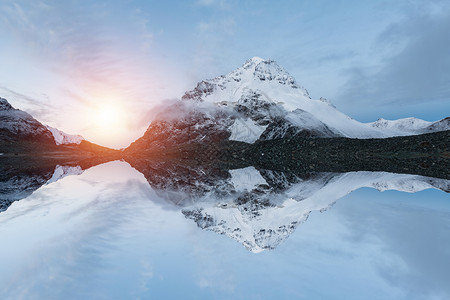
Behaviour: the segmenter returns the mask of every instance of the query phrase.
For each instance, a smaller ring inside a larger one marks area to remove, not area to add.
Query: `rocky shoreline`
[[[228,169],[234,169],[252,166],[261,169],[298,173],[322,172],[381,171],[396,173],[414,174],[438,178],[450,179],[450,130],[420,135],[375,139],[327,138],[295,137],[277,139],[266,141],[260,141],[253,144],[228,140],[217,142],[181,144],[167,148],[139,148],[132,151],[123,151],[109,149],[85,142],[75,146],[61,146],[45,149],[30,147],[10,147],[19,153],[4,153],[0,158],[0,165],[6,165],[11,168],[11,160],[7,157],[29,157],[36,161],[41,160],[69,161],[73,163],[79,161],[96,161],[103,163],[108,161],[124,159],[128,162],[138,160],[152,160],[167,161],[181,165],[210,167]]]
[[[178,147],[165,152],[151,151],[146,152],[149,156],[169,159],[175,159],[185,163],[202,165],[209,164],[220,165],[229,168],[237,168],[249,166],[265,169],[298,173],[313,172],[383,171],[388,172],[414,174],[439,178],[450,179],[450,131],[411,136],[375,139],[325,138],[308,138],[296,137],[257,142],[252,144],[230,141],[207,145],[195,143]]]

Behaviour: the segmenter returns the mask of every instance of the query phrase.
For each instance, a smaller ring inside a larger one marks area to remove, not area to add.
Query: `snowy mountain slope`
[[[266,129],[259,137],[259,140],[268,140],[280,138],[297,136],[308,137],[336,137],[341,135],[334,133],[329,127],[309,113],[300,109],[296,109],[295,111],[289,112],[283,117],[275,118]]]
[[[425,128],[431,125],[433,123],[426,121],[413,117],[406,118],[395,120],[386,120],[381,118],[374,122],[365,123],[371,127],[381,129],[388,132],[392,135],[410,135],[420,133]]]
[[[424,121],[424,120],[412,117],[408,117],[410,118],[406,118],[395,120],[386,120],[381,118],[374,122],[364,123],[371,127],[380,129],[384,131],[388,136],[402,136],[443,131],[450,129],[450,117],[445,118],[441,120],[434,122]]]
[[[71,135],[67,134],[62,131],[47,125],[46,126],[46,127],[52,134],[54,138],[57,145],[66,144],[80,144],[82,140],[84,140],[83,136],[77,135]]]
[[[386,129],[398,131],[416,131],[424,128],[432,124],[432,122],[425,121],[414,117],[406,118],[395,120],[386,120],[381,118],[374,122],[366,123],[370,126],[376,128]]]
[[[448,130],[450,129],[450,117],[448,117],[441,120],[437,121],[426,127],[421,130],[424,133],[434,132]]]
[[[249,118],[236,118],[229,128],[230,134],[229,140],[245,142],[249,143],[253,143],[259,139],[263,132],[265,132],[267,125],[258,125],[256,122]]]

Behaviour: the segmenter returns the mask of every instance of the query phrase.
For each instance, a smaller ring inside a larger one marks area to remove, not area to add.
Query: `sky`
[[[450,115],[450,2],[438,0],[422,1],[409,0],[389,1],[245,1],[223,0],[151,1],[137,0],[106,1],[0,0],[0,97],[8,99],[12,105],[30,113],[40,121],[72,134],[80,134],[95,143],[116,148],[125,147],[142,135],[149,124],[155,107],[168,100],[180,98],[185,91],[193,89],[197,82],[233,71],[253,56],[275,60],[296,78],[297,82],[306,88],[314,100],[324,96],[341,111],[362,122],[374,121],[379,118],[394,119],[413,116],[434,122]]]

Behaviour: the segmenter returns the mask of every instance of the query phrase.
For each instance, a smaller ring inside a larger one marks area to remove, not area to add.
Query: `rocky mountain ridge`
[[[79,135],[69,135],[58,129],[43,124],[27,113],[18,109],[15,109],[5,98],[0,98],[0,139],[5,142],[9,142],[17,140],[28,140],[51,145],[79,144],[84,138]]]

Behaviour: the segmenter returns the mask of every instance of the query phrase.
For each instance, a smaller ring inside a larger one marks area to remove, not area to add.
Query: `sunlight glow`
[[[106,129],[110,129],[112,126],[113,128],[115,124],[120,123],[119,121],[120,117],[119,111],[116,107],[112,106],[103,106],[98,109],[98,114],[96,118],[96,122],[98,127]]]
[[[115,148],[120,148],[128,145],[125,141],[129,139],[129,127],[130,113],[124,105],[119,100],[112,97],[98,97],[103,100],[97,100],[97,103],[83,114],[87,130],[85,132],[81,132],[84,138],[100,145]]]

